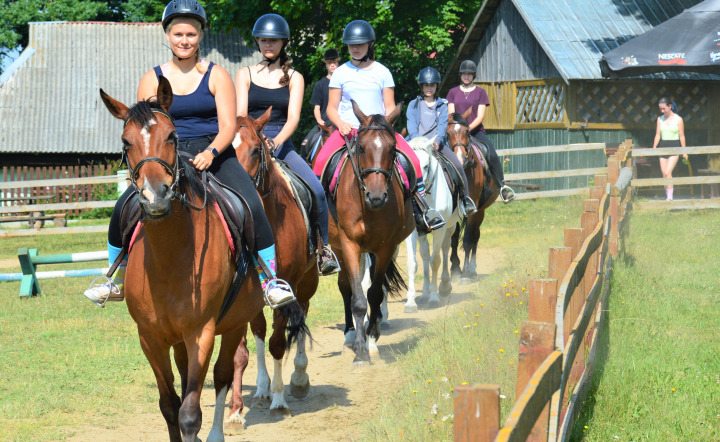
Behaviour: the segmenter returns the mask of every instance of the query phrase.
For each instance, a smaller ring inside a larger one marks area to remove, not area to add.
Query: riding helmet
[[[200,23],[203,30],[207,27],[207,18],[206,13],[202,5],[196,0],[171,0],[167,5],[163,13],[162,20],[162,25],[164,30],[167,30],[167,27],[171,20],[178,17],[190,17],[198,20]]]
[[[252,32],[252,36],[256,38],[265,38],[290,39],[290,29],[286,20],[281,15],[270,13],[262,16],[255,22]]]
[[[477,69],[476,63],[471,60],[464,60],[461,64],[459,70],[460,73],[471,73],[475,76]]]
[[[324,52],[323,60],[327,61],[331,60],[335,60],[340,58],[339,54],[337,50],[333,48],[329,49]]]
[[[418,84],[422,85],[423,84],[439,84],[441,81],[441,76],[439,72],[435,69],[431,67],[424,67],[419,73],[417,79]]]
[[[376,39],[373,27],[366,21],[362,20],[354,20],[345,27],[342,40],[344,44],[360,44],[375,41]]]

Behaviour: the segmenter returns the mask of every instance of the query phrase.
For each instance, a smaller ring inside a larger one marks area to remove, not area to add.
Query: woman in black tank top
[[[147,72],[142,78],[138,90],[138,102],[156,96],[159,74],[164,75],[171,83],[174,99],[169,111],[175,122],[179,139],[178,148],[195,156],[191,161],[198,170],[207,170],[215,175],[219,181],[240,193],[247,200],[255,225],[255,259],[264,261],[271,274],[265,275],[260,266],[256,266],[270,303],[275,306],[295,297],[290,286],[276,278],[274,237],[260,199],[250,177],[238,163],[233,149],[228,148],[235,134],[236,110],[235,90],[230,75],[221,67],[199,59],[199,48],[206,25],[205,11],[201,9],[170,13],[163,17],[163,27],[173,55],[172,60]],[[124,276],[127,263],[127,255],[111,279],[101,284],[93,285],[83,294],[99,306],[108,301],[122,301]],[[135,191],[131,186],[117,202],[108,229],[109,260],[111,265],[121,252],[120,212],[125,200]]]
[[[310,186],[320,207],[320,231],[325,245],[319,253],[318,262],[321,274],[328,275],[339,272],[339,265],[328,244],[328,232],[329,214],[325,192],[320,182],[307,164],[295,151],[290,138],[298,125],[304,90],[304,80],[301,74],[293,70],[285,50],[289,37],[289,27],[284,19],[276,14],[267,14],[258,19],[253,29],[253,35],[264,58],[259,64],[242,68],[237,72],[235,84],[238,103],[237,111],[239,116],[249,116],[257,120],[272,105],[271,118],[263,130],[263,134],[274,142],[277,149],[273,156],[286,162],[292,170],[306,181]]]

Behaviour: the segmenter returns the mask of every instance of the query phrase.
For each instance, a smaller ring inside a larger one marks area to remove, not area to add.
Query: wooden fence
[[[39,211],[52,210],[66,213],[71,216],[77,216],[89,209],[100,207],[114,207],[114,201],[109,205],[86,205],[86,203],[95,201],[95,196],[100,189],[96,186],[106,184],[113,184],[123,181],[115,175],[110,175],[111,167],[107,165],[92,165],[94,166],[54,167],[2,167],[2,180],[0,186],[0,208],[0,214],[19,213],[31,211]],[[46,204],[33,204],[31,208],[24,199],[28,197],[39,197],[47,195]]]
[[[572,169],[558,169],[560,165],[555,163],[550,157],[554,154],[589,151],[605,151],[609,148],[614,149],[619,144],[601,143],[585,143],[583,144],[576,144],[507,149],[496,150],[504,165],[506,160],[512,162],[511,157],[522,156],[532,156],[533,169],[546,167],[550,170],[534,170],[530,172],[506,173],[505,180],[510,183],[519,182],[517,196],[519,200],[587,194],[587,185],[583,184],[579,187],[574,187],[551,190],[546,190],[522,192],[523,183],[542,187],[552,181],[559,178],[582,177],[584,183],[588,182],[586,177],[591,177],[595,175],[605,173],[606,169],[605,162],[595,167]]]
[[[632,141],[626,140],[608,160],[607,175],[595,175],[595,186],[589,189],[590,198],[585,200],[580,228],[565,229],[564,246],[551,248],[549,252],[548,278],[531,280],[528,321],[524,322],[521,329],[515,404],[503,427],[499,423],[500,410],[499,387],[492,385],[464,386],[455,388],[455,441],[462,441],[567,441],[570,437],[577,414],[591,382],[600,329],[607,306],[613,258],[618,255],[626,222],[632,175]]]

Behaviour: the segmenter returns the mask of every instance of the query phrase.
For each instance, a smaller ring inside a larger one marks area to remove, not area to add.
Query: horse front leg
[[[344,281],[344,285],[340,286],[342,278],[338,278],[338,284],[343,293],[346,309],[346,320],[349,312],[351,314],[355,329],[355,336],[353,344],[353,349],[356,355],[354,362],[357,367],[370,361],[366,346],[366,340],[365,331],[363,325],[365,316],[367,312],[367,300],[362,289],[362,275],[360,272],[360,261],[361,257],[357,244],[348,239],[343,234],[342,245],[345,274],[347,278]],[[348,324],[346,324],[346,331],[348,331]]]
[[[262,310],[251,322],[250,327],[254,337],[256,345],[257,374],[256,381],[256,391],[252,400],[252,406],[263,407],[267,407],[270,403],[271,397],[270,386],[271,382],[267,368],[265,356],[267,325],[266,319]]]
[[[451,267],[450,271],[452,276],[461,276],[462,271],[460,265],[460,260],[458,254],[459,238],[460,230],[460,224],[456,223],[454,231],[451,236],[451,252],[450,257]]]
[[[393,260],[393,256],[392,251],[385,250],[375,254],[375,263],[372,278],[372,282],[367,294],[367,300],[370,309],[369,324],[367,331],[367,343],[369,356],[374,357],[379,357],[379,351],[376,343],[380,335],[380,324],[382,317],[381,306],[387,294],[386,289],[391,290],[394,288],[388,286],[387,280],[387,272],[398,273]]]
[[[418,236],[417,231],[413,229],[413,232],[405,239],[405,243],[407,252],[408,292],[407,290],[407,301],[404,308],[404,313],[412,313],[417,312],[418,308],[415,300],[416,296],[415,285],[415,277],[417,268],[416,251]]]
[[[468,217],[463,240],[463,247],[465,250],[465,263],[463,273],[463,277],[470,280],[474,280],[477,278],[475,258],[477,247],[480,237],[480,226],[484,218],[484,211],[481,210]]]
[[[443,236],[441,251],[442,257],[442,271],[441,280],[439,288],[439,294],[444,297],[449,296],[452,291],[452,286],[451,275],[449,269],[449,254],[451,239],[450,232],[446,231]]]
[[[422,303],[428,302],[433,297],[432,293],[433,289],[431,281],[431,253],[428,235],[418,238],[420,254],[423,264],[423,294],[421,302]]]
[[[179,422],[183,442],[195,442],[202,424],[202,413],[200,405],[201,393],[213,351],[214,343],[214,326],[205,326],[199,330],[187,334],[184,339],[188,354],[188,370],[187,391],[179,411]]]
[[[234,362],[234,357],[240,344],[246,333],[246,325],[237,330],[222,336],[220,349],[217,360],[214,366],[213,376],[213,380],[215,388],[216,398],[213,420],[213,425],[207,439],[207,442],[220,442],[224,441],[224,411],[227,394],[232,385],[235,371]],[[229,434],[237,434],[244,429],[244,425],[229,425]]]
[[[233,371],[232,394],[229,406],[228,417],[225,422],[225,431],[229,434],[239,434],[245,429],[245,420],[242,415],[244,404],[242,396],[242,379],[249,360],[249,352],[247,346],[247,325],[241,328],[241,338],[234,355],[233,360],[234,373]]]
[[[174,379],[168,345],[158,340],[152,339],[153,333],[139,331],[141,347],[150,364],[156,379],[159,392],[159,407],[168,427],[169,437],[171,442],[178,442],[182,441],[182,436],[180,431],[179,416],[179,412],[181,405],[181,400],[176,391],[174,385]]]

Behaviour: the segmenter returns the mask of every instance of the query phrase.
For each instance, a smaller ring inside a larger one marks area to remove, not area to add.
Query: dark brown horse
[[[411,201],[404,201],[403,184],[396,178],[395,163],[396,148],[395,131],[391,126],[401,111],[401,104],[387,117],[379,115],[365,116],[353,101],[353,110],[361,123],[356,142],[350,144],[348,156],[337,186],[337,223],[330,221],[330,242],[338,255],[342,270],[339,274],[338,285],[344,299],[346,322],[346,344],[352,343],[356,355],[355,363],[359,365],[370,361],[370,356],[378,356],[376,341],[379,336],[382,316],[380,308],[385,295],[384,287],[390,295],[406,288],[393,260],[396,248],[415,228]],[[361,284],[362,279],[360,258],[362,253],[374,254],[374,262],[371,268],[371,284],[365,297]],[[368,330],[364,326],[364,318],[368,311],[368,302],[370,309]]]
[[[132,181],[145,215],[142,226],[129,257],[124,289],[128,310],[137,325],[141,346],[156,377],[160,398],[160,409],[166,421],[171,441],[195,441],[202,424],[200,397],[212,354],[216,335],[222,335],[221,347],[214,368],[216,403],[214,423],[208,440],[223,440],[223,414],[226,395],[237,369],[232,360],[246,332],[248,322],[262,310],[264,303],[261,287],[256,272],[249,272],[223,320],[218,322],[220,310],[236,269],[220,217],[213,208],[213,201],[194,172],[194,167],[178,151],[175,128],[168,112],[173,98],[170,83],[161,75],[157,92],[157,101],[142,101],[130,108],[101,91],[101,98],[112,115],[125,121],[122,139]],[[174,349],[174,357],[181,379],[182,395],[176,393],[169,348]],[[243,406],[239,403],[240,410],[230,410],[230,416],[238,416]]]
[[[451,240],[451,273],[460,275],[465,278],[473,279],[477,277],[476,268],[476,261],[477,247],[480,237],[480,228],[484,220],[486,209],[495,202],[500,193],[495,180],[487,179],[483,161],[488,161],[478,157],[478,151],[471,146],[472,140],[468,123],[466,119],[470,115],[471,108],[463,116],[453,112],[449,117],[449,122],[447,130],[447,137],[449,145],[455,153],[460,155],[470,188],[468,192],[479,210],[466,218],[464,223],[463,248],[465,252],[464,264],[461,272],[459,256],[457,252],[461,227],[458,223]]]
[[[311,297],[315,294],[319,280],[315,252],[310,246],[303,213],[297,204],[285,174],[272,156],[269,145],[261,133],[269,119],[272,107],[256,120],[249,117],[237,117],[236,154],[243,168],[251,175],[262,198],[265,211],[272,228],[277,249],[276,256],[277,275],[291,285],[298,301],[307,315]],[[258,371],[256,401],[266,401],[271,399],[270,410],[288,413],[288,407],[284,394],[282,363],[286,347],[285,328],[288,320],[276,311],[274,317],[272,335],[269,342],[269,349],[274,361],[274,373],[271,385],[265,362],[265,341],[267,325],[264,314],[260,313],[250,324],[255,337],[257,349]],[[298,338],[294,372],[291,377],[291,393],[295,398],[306,397],[310,386],[307,371],[308,360],[305,350],[305,335]],[[241,395],[241,391],[235,387],[232,394]]]

